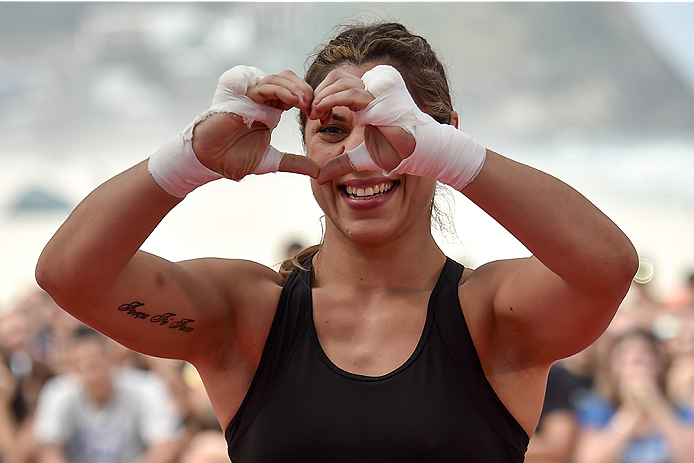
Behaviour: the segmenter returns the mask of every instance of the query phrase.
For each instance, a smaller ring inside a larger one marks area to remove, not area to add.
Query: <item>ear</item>
[[[458,113],[454,110],[451,114],[449,124],[450,125],[454,126],[457,129],[459,125],[459,117]]]

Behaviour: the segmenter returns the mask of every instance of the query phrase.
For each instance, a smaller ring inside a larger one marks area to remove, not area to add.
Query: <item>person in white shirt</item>
[[[74,372],[54,377],[45,384],[39,397],[35,425],[36,438],[39,445],[39,463],[63,462],[80,463],[92,463],[173,462],[180,450],[179,438],[181,430],[181,421],[175,409],[171,395],[164,381],[153,373],[147,371],[116,367],[111,361],[107,344],[109,340],[90,328],[82,327],[77,330],[73,340],[72,352],[74,363]]]

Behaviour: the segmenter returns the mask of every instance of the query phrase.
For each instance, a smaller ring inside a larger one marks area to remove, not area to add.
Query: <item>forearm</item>
[[[69,463],[68,459],[63,451],[61,446],[57,444],[42,444],[38,451],[37,463]]]
[[[182,449],[179,441],[165,441],[153,443],[148,449],[147,451],[139,461],[139,463],[171,463],[175,461]]]
[[[82,201],[45,247],[37,266],[36,275],[38,283],[60,303],[60,299],[69,299],[71,295],[79,294],[81,302],[86,302],[107,291],[117,280],[120,274],[144,241],[163,218],[180,200],[163,191],[152,178],[147,170],[146,162],[142,162],[102,184]]]
[[[15,446],[16,436],[16,427],[8,406],[4,397],[0,397],[0,461],[7,463],[16,463],[20,462],[18,453]]]
[[[581,287],[594,289],[598,287],[608,289],[618,282],[622,286],[632,278],[636,268],[636,253],[630,241],[616,225],[590,202],[575,190],[552,176],[489,151],[484,165],[474,181],[461,191],[494,218],[528,248],[543,264],[569,283]]]
[[[592,431],[583,431],[582,436],[579,440],[574,457],[575,463],[609,463],[617,461],[621,453],[629,438],[625,435],[616,432],[608,428],[607,429]]]

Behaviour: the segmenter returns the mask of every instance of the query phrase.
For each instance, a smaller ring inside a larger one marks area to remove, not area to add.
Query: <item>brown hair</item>
[[[343,26],[338,35],[311,55],[312,60],[304,80],[315,89],[331,70],[345,63],[357,66],[367,63],[379,61],[392,65],[401,73],[410,93],[419,107],[441,123],[449,123],[453,109],[446,73],[443,65],[426,39],[407,30],[405,26],[398,23],[386,22]],[[300,118],[301,126],[305,127],[306,117],[302,112]]]
[[[314,89],[321,83],[330,71],[343,64],[351,64],[357,66],[372,62],[380,62],[390,64],[400,72],[410,93],[421,110],[429,114],[440,123],[449,124],[453,110],[447,76],[443,65],[426,39],[409,31],[402,24],[390,22],[379,22],[368,24],[362,23],[342,26],[334,38],[317,49],[309,58],[310,63],[304,80]],[[280,265],[280,275],[287,277],[295,267],[302,268],[301,262],[314,255],[321,248],[319,244],[308,247]],[[447,214],[432,203],[432,211],[438,229],[455,233],[452,221],[442,218]],[[299,120],[303,132],[307,119],[304,113],[300,111]]]

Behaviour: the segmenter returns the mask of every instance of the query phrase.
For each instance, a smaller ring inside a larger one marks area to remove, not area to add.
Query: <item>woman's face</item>
[[[368,246],[377,245],[403,235],[408,236],[422,232],[430,233],[430,209],[436,184],[435,180],[411,175],[387,175],[381,171],[360,171],[341,176],[321,185],[312,179],[312,187],[315,198],[326,215],[326,239],[334,233],[355,243]],[[315,120],[308,120],[305,129],[307,155],[321,165],[332,158],[356,147],[364,141],[365,128],[358,125],[354,113],[346,107],[334,107],[331,119],[325,123]],[[360,77],[379,62],[361,66],[345,65],[339,68]],[[392,149],[388,143],[379,149]]]

